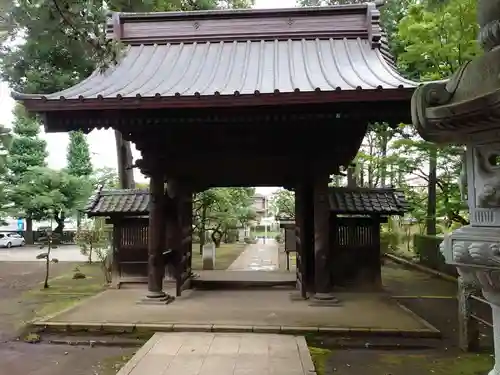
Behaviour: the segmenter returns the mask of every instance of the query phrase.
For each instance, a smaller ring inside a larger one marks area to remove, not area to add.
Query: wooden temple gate
[[[108,25],[109,37],[127,45],[126,53],[117,65],[104,74],[97,72],[75,86],[54,94],[13,94],[30,111],[42,115],[47,132],[80,130],[87,132],[97,128],[112,128],[134,143],[143,156],[133,165],[150,178],[148,242],[148,297],[163,298],[163,276],[165,272],[165,251],[171,248],[178,294],[189,285],[190,276],[189,221],[187,196],[214,186],[282,186],[295,188],[297,205],[298,280],[303,297],[310,291],[319,299],[331,299],[329,217],[327,184],[330,176],[349,164],[356,154],[370,122],[385,122],[393,126],[410,119],[410,100],[416,84],[401,77],[395,70],[379,25],[379,12],[375,3],[319,8],[157,13],[139,14],[127,13],[113,14]]]

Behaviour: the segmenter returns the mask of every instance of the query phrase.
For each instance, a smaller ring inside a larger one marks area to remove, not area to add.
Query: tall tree
[[[40,220],[49,218],[54,219],[57,225],[53,232],[62,234],[64,227],[66,218],[70,215],[74,215],[77,209],[87,200],[91,190],[91,185],[88,178],[73,176],[64,171],[59,171],[44,167],[33,167],[23,174],[17,185],[13,195],[14,199],[22,201],[26,211],[30,213],[30,217],[36,220]]]
[[[295,216],[295,196],[294,192],[289,190],[284,189],[280,189],[272,194],[270,201],[270,205],[275,216],[279,218],[284,218],[294,220]]]
[[[67,170],[69,174],[80,177],[83,176],[90,176],[92,173],[92,166],[89,147],[87,140],[84,134],[80,131],[74,131],[70,132],[68,149],[67,152]]]
[[[401,21],[399,25],[398,35],[400,42],[404,49],[399,56],[398,65],[412,76],[422,80],[435,79],[444,79],[455,73],[460,66],[480,52],[476,37],[478,33],[478,26],[476,20],[476,0],[449,0],[437,6],[429,1],[417,2],[410,7],[407,14]],[[451,160],[456,160],[463,150],[454,146],[437,149],[436,146],[415,137],[410,140],[414,148],[426,152],[425,158],[428,162],[427,222],[427,234],[436,234],[436,224],[438,192],[438,187],[446,198],[447,216],[453,220],[461,217],[450,205],[450,192],[458,189],[450,189],[449,184],[443,185],[440,181],[438,170],[438,163],[439,154],[449,154],[444,163],[449,164]],[[432,9],[428,7],[434,5]]]
[[[6,182],[8,186],[7,194],[13,205],[13,214],[18,217],[24,217],[26,220],[26,243],[33,243],[33,220],[35,216],[39,216],[39,212],[30,203],[28,197],[21,193],[23,190],[20,185],[22,178],[33,168],[46,166],[46,158],[48,155],[46,148],[46,142],[39,137],[40,128],[40,124],[37,119],[29,116],[22,105],[16,105],[15,110],[15,118],[13,126],[13,131],[14,135],[7,160],[7,164],[8,172],[6,178]]]
[[[68,149],[67,152],[67,171],[70,175],[78,177],[83,177],[88,180],[92,173],[92,166],[89,147],[86,137],[81,131],[70,132]],[[79,230],[81,223],[81,211],[83,207],[77,207],[77,227]]]

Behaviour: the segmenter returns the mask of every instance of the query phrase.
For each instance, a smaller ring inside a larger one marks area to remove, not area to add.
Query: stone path
[[[249,245],[244,251],[227,269],[231,271],[275,271],[279,269],[279,263],[278,244],[272,239],[266,239],[266,244],[260,241],[256,244]]]
[[[313,366],[306,342],[303,336],[298,337],[285,335],[251,334],[182,333],[156,333],[119,372],[118,375],[141,375],[145,374],[172,375],[311,375],[315,374]]]

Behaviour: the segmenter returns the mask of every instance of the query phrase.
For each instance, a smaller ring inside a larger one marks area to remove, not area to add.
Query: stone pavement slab
[[[262,326],[321,327],[355,328],[409,331],[427,329],[425,325],[385,295],[379,295],[372,293],[340,293],[336,295],[342,303],[340,306],[331,307],[311,306],[308,300],[295,301],[291,299],[289,290],[274,289],[264,290],[191,290],[168,305],[145,305],[136,303],[144,296],[145,288],[137,289],[108,290],[95,297],[84,301],[78,305],[49,319],[50,322],[84,323],[136,324],[168,324]]]
[[[228,270],[233,271],[275,271],[279,269],[279,255],[278,244],[273,239],[267,239],[265,244],[261,242],[247,246],[243,253],[228,267]]]
[[[156,333],[119,372],[118,375],[272,375],[313,375],[313,365],[303,336],[298,336],[263,334],[178,333]]]

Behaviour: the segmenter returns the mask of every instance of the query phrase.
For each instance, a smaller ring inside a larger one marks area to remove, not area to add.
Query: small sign
[[[24,219],[20,218],[18,218],[17,223],[17,230],[20,231],[24,231]]]

